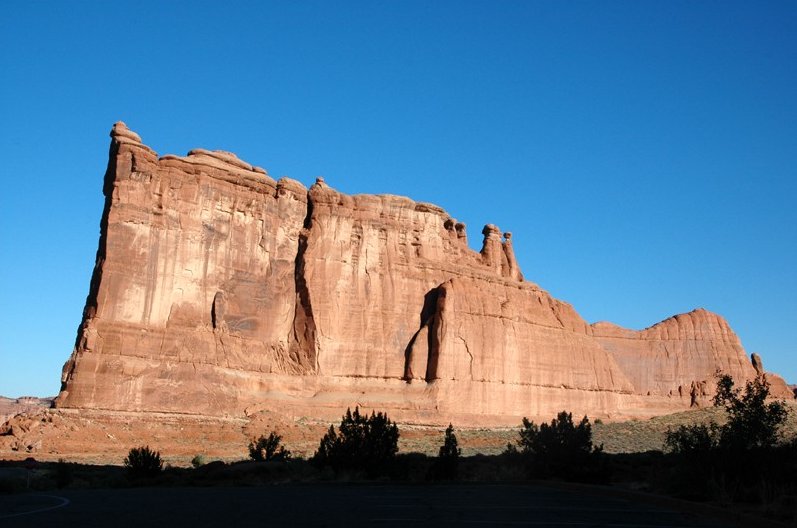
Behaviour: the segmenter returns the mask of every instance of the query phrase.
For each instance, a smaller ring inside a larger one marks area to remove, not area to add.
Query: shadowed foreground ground
[[[520,526],[553,527],[607,526],[618,527],[722,527],[735,525],[675,511],[669,508],[534,485],[495,485],[473,484],[450,485],[308,484],[244,488],[146,488],[103,490],[63,490],[50,494],[0,495],[0,523],[4,528],[54,526],[65,528],[77,527],[210,526],[320,526],[339,527],[362,526]]]

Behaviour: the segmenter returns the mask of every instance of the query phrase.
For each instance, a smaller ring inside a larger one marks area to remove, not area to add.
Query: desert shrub
[[[504,457],[521,456],[526,464],[528,475],[535,478],[559,477],[567,480],[588,481],[602,481],[608,477],[607,467],[602,458],[602,446],[596,447],[592,444],[591,424],[586,416],[577,424],[572,421],[572,413],[562,411],[549,424],[543,423],[538,426],[524,417],[519,433],[517,455],[508,447]]]
[[[257,439],[253,439],[248,446],[249,454],[250,458],[255,461],[285,461],[291,459],[291,453],[282,443],[282,436],[273,431],[267,436],[261,436]]]
[[[506,446],[501,456],[511,459],[515,459],[521,455],[518,449],[516,444],[509,442]]]
[[[192,459],[191,462],[191,466],[196,469],[202,466],[206,463],[204,456],[200,454],[196,454]]]
[[[73,470],[74,464],[66,462],[63,458],[59,458],[55,466],[54,477],[57,488],[64,488],[70,485],[74,478],[74,472]]]
[[[693,453],[698,454],[703,454],[717,447],[719,439],[719,427],[716,423],[712,422],[708,424],[701,424],[681,425],[674,430],[670,429],[665,434],[665,448],[672,453],[681,454]]]
[[[128,475],[133,478],[147,478],[156,476],[163,470],[163,463],[159,452],[151,450],[147,445],[142,447],[134,448],[130,450],[128,455],[124,460],[124,465],[128,472]]]
[[[385,473],[394,459],[398,450],[399,431],[395,423],[391,422],[386,414],[372,412],[371,416],[360,414],[358,406],[353,413],[349,408],[343,417],[337,433],[332,425],[321,440],[318,449],[312,459],[313,463],[320,467],[331,467],[335,472],[346,471],[364,471],[370,478]]]
[[[459,459],[461,455],[461,450],[458,446],[458,442],[454,430],[453,425],[450,423],[445,431],[443,443],[439,449],[438,457],[434,461],[430,467],[429,474],[429,478],[436,480],[449,480],[456,479],[458,475],[458,471]]]

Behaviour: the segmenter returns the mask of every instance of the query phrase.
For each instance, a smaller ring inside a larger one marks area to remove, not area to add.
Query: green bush
[[[249,454],[250,458],[255,461],[288,461],[291,457],[291,452],[282,445],[282,436],[273,431],[267,436],[261,436],[257,439],[253,439],[248,446]]]
[[[360,414],[358,406],[353,413],[349,408],[343,417],[337,433],[332,425],[320,442],[319,447],[312,459],[313,463],[320,467],[331,467],[335,472],[348,471],[364,471],[370,478],[386,473],[398,450],[399,431],[397,426],[389,420],[386,414],[372,412],[371,416]]]
[[[129,452],[128,456],[124,459],[124,465],[128,472],[128,475],[133,478],[150,478],[158,475],[163,470],[163,463],[159,452],[150,450],[151,449],[147,446],[136,448],[132,448]]]
[[[206,463],[204,456],[200,454],[197,454],[192,458],[191,463],[192,467],[196,469],[202,466]]]

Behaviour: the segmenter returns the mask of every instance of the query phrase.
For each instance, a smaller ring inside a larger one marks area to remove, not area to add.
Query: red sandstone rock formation
[[[121,122],[114,125],[104,188],[106,199],[95,269],[75,348],[65,367],[57,406],[117,410],[183,412],[219,416],[238,416],[261,409],[320,418],[337,418],[343,408],[357,404],[387,410],[398,420],[427,423],[516,424],[521,416],[548,417],[561,409],[598,416],[652,415],[706,402],[717,368],[743,381],[757,372],[724,319],[703,309],[677,316],[638,333],[606,323],[588,325],[572,308],[523,278],[512,249],[511,234],[486,225],[482,250],[478,253],[468,248],[464,226],[439,207],[392,195],[343,195],[320,179],[309,189],[291,179],[272,180],[265,171],[222,151],[192,150],[186,157],[158,156]]]

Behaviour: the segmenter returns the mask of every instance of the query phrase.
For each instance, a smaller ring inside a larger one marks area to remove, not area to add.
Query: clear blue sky
[[[513,232],[516,251],[525,276],[574,306],[588,321],[609,320],[636,330],[700,306],[726,316],[749,352],[761,352],[766,368],[797,381],[797,2],[666,1],[584,2],[485,1],[239,2],[48,2],[4,1],[0,21],[0,156],[2,160],[0,351],[0,395],[55,395],[62,365],[72,350],[94,262],[103,199],[101,193],[111,124],[122,119],[160,154],[183,154],[195,147],[230,150],[277,176],[288,175],[309,185],[318,174],[342,192],[399,194],[439,204],[468,225],[471,244],[478,247],[485,222]]]

